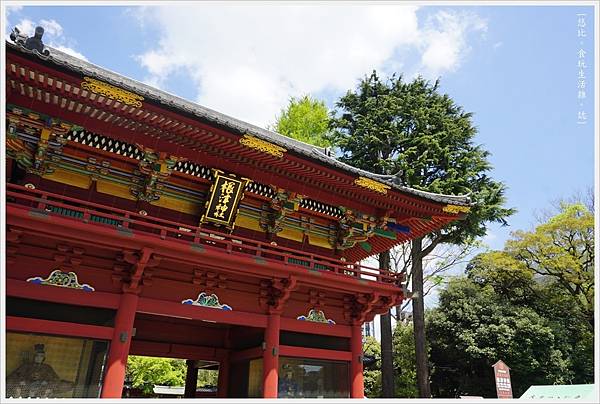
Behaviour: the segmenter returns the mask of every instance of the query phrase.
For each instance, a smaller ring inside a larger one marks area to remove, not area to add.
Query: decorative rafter
[[[131,92],[89,77],[84,77],[84,79],[80,86],[81,88],[104,96],[134,107],[141,107],[144,97]]]
[[[443,211],[449,213],[453,214],[466,213],[470,212],[471,207],[465,206],[455,205],[447,204],[443,209]]]
[[[250,135],[246,134],[239,141],[239,143],[247,147],[269,154],[276,157],[282,158],[287,149],[273,144],[264,140],[255,137]]]
[[[387,185],[373,180],[365,177],[360,177],[354,180],[355,185],[357,185],[370,190],[376,192],[383,194],[387,194],[388,191],[391,187]]]

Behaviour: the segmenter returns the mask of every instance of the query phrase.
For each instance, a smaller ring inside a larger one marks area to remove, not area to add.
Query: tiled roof
[[[411,188],[399,183],[399,178],[389,175],[380,175],[356,168],[342,162],[331,156],[327,149],[311,145],[265,129],[218,112],[169,93],[103,68],[50,47],[46,47],[49,51],[49,55],[43,55],[36,51],[32,51],[8,41],[6,46],[24,53],[33,54],[42,59],[63,67],[80,74],[95,78],[138,94],[173,109],[186,112],[207,122],[222,126],[241,134],[249,134],[264,140],[283,147],[309,159],[318,161],[324,164],[352,174],[372,179],[385,184],[398,191],[440,203],[463,205],[471,205],[469,195],[460,196],[437,194]]]

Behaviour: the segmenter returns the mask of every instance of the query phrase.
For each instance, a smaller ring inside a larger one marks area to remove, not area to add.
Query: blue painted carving
[[[218,309],[230,311],[234,310],[229,305],[225,304],[221,304],[217,295],[213,293],[209,295],[202,291],[195,300],[191,299],[182,300],[182,304],[199,306]]]
[[[332,325],[336,324],[335,321],[331,319],[327,319],[323,311],[315,309],[311,309],[308,314],[307,316],[303,315],[297,317],[297,320],[305,321],[309,321],[323,323]]]
[[[88,292],[92,292],[96,290],[93,287],[87,284],[80,284],[78,280],[76,272],[64,272],[59,269],[55,269],[57,270],[52,271],[49,276],[45,279],[39,276],[27,279],[27,283],[28,282],[35,284],[54,286],[67,288],[78,289]]]

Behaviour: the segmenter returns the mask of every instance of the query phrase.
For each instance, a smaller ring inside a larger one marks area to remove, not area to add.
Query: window
[[[99,397],[104,364],[108,347],[108,341],[103,341],[90,339],[52,336],[48,335],[7,332],[6,337],[6,375],[7,396],[17,398],[68,398]]]
[[[348,362],[343,362],[300,358],[280,357],[279,364],[279,374],[278,397],[283,398],[349,398],[349,381]]]

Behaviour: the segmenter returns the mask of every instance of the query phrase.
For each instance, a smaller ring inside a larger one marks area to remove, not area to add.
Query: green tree
[[[474,204],[469,214],[459,221],[426,237],[412,240],[412,263],[413,311],[418,385],[420,397],[430,397],[430,392],[425,340],[423,293],[423,259],[441,243],[461,244],[468,240],[485,235],[488,222],[506,223],[504,219],[514,211],[503,207],[505,186],[491,179],[488,174],[491,169],[488,159],[489,153],[473,142],[477,131],[472,122],[472,114],[465,112],[448,95],[439,93],[439,81],[431,83],[419,77],[411,82],[406,82],[394,75],[384,82],[374,73],[362,79],[355,90],[348,91],[336,104],[337,109],[331,122],[332,140],[341,152],[341,160],[357,167],[388,176],[389,180],[418,189],[445,194],[470,194]],[[380,256],[380,263],[389,262],[389,257]],[[382,340],[382,347],[392,342]],[[391,373],[390,369],[384,369],[384,382],[386,372]]]
[[[393,351],[395,370],[395,397],[406,398],[414,398],[418,397],[418,392],[416,376],[414,335],[412,323],[407,324],[401,323],[397,323],[393,333]]]
[[[330,143],[327,137],[329,122],[329,112],[324,102],[316,99],[308,95],[298,98],[292,96],[286,108],[282,109],[280,115],[276,118],[276,122],[273,128],[276,132],[301,141],[321,147],[329,147]]]
[[[381,397],[381,348],[379,342],[373,337],[366,337],[363,346],[363,352],[366,357],[370,357],[374,359],[374,362],[365,367],[363,372],[364,380],[364,388],[365,396],[369,398],[377,398]]]
[[[562,344],[550,321],[529,307],[514,304],[497,293],[492,284],[486,282],[480,283],[471,278],[461,277],[450,281],[447,288],[440,293],[439,306],[432,311],[428,319],[428,333],[433,365],[432,382],[434,392],[437,397],[457,397],[461,395],[474,395],[488,397],[496,397],[492,365],[501,358],[510,367],[514,397],[518,397],[532,384],[560,384],[568,382],[570,378],[569,362],[561,350]]]
[[[186,368],[185,361],[177,359],[159,358],[140,356],[129,356],[126,369],[127,377],[131,382],[133,387],[141,390],[146,394],[152,394],[154,385],[175,386],[183,386],[185,382]]]
[[[594,326],[594,214],[582,204],[562,204],[560,213],[536,227],[534,231],[528,232],[518,231],[513,234],[513,239],[508,241],[505,248],[507,253],[533,273],[554,279],[557,285],[572,296],[572,302],[578,305],[592,331]]]

